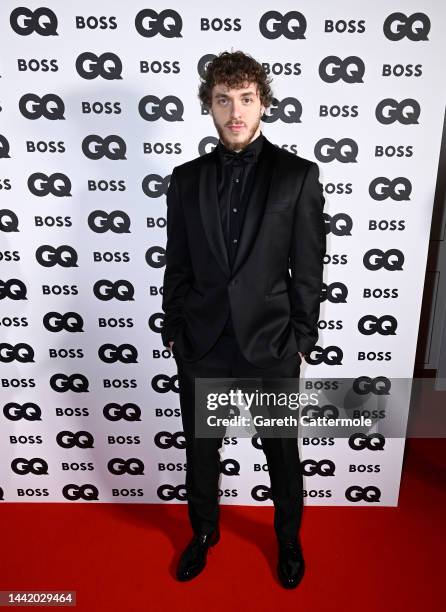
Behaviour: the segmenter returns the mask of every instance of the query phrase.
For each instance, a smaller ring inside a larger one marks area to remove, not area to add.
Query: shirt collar
[[[265,138],[262,132],[260,132],[259,136],[247,145],[242,151],[254,150],[256,153],[256,161],[262,149]],[[224,153],[230,150],[224,145],[220,139],[219,140],[216,146],[220,161],[222,164]]]

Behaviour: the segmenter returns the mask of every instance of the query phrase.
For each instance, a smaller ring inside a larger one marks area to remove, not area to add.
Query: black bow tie
[[[238,153],[231,151],[225,150],[224,152],[223,159],[225,164],[235,163],[236,164],[244,164],[255,163],[257,157],[255,149],[245,149]]]

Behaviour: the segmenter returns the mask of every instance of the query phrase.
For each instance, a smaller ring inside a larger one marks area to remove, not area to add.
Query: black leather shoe
[[[217,544],[221,536],[218,529],[209,534],[196,534],[189,543],[181,555],[177,567],[176,576],[179,581],[185,581],[190,580],[198,575],[203,570],[206,565],[208,548]]]
[[[296,588],[302,579],[305,571],[305,564],[300,544],[296,541],[288,541],[284,542],[279,542],[279,557],[277,569],[280,582],[284,588]]]

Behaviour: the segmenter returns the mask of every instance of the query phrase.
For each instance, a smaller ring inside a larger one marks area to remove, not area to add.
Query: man
[[[163,345],[171,347],[177,364],[182,418],[186,443],[186,487],[189,516],[194,536],[180,557],[176,573],[179,580],[188,580],[198,575],[206,565],[208,548],[219,541],[218,481],[221,438],[196,437],[194,428],[195,378],[298,378],[302,359],[316,344],[325,245],[324,203],[317,165],[274,146],[260,131],[260,118],[273,100],[268,78],[261,64],[242,52],[222,52],[209,63],[199,89],[199,99],[211,115],[220,140],[213,151],[174,168],[167,195],[167,238],[163,298],[164,321],[162,332]],[[262,449],[266,456],[274,505],[274,526],[278,543],[278,576],[283,587],[295,588],[302,578],[305,564],[298,535],[303,507],[303,484],[296,438],[262,438]]]

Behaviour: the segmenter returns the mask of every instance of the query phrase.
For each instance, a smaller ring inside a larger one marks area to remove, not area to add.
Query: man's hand
[[[304,358],[304,354],[303,353],[299,351],[299,354],[303,362]]]
[[[175,341],[171,340],[169,342],[169,347],[171,351],[174,343],[174,342]]]

